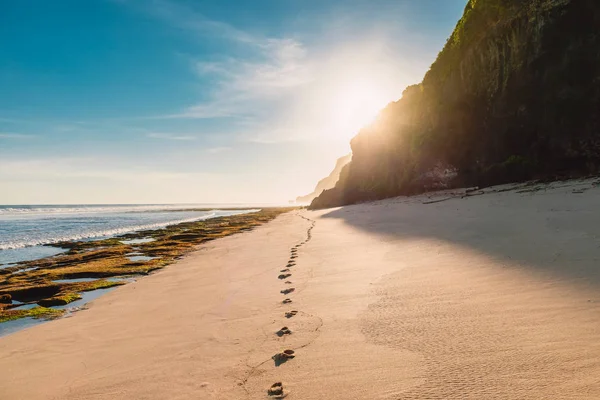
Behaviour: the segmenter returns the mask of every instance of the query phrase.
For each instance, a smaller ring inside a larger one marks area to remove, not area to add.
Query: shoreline
[[[19,262],[0,269],[0,306],[0,336],[4,330],[3,323],[23,318],[50,319],[58,318],[68,312],[65,306],[71,303],[81,303],[91,291],[104,290],[128,283],[123,279],[116,280],[111,278],[138,277],[147,275],[172,263],[201,243],[240,232],[247,231],[275,217],[280,213],[289,211],[289,207],[279,209],[265,209],[247,213],[180,223],[156,229],[146,229],[97,240],[75,240],[58,242],[47,246],[63,248],[63,252],[48,257]]]
[[[434,196],[399,198],[320,211],[299,210],[285,213],[243,235],[233,235],[202,244],[172,266],[96,299],[87,311],[0,338],[0,398],[59,399],[275,399],[285,394],[287,399],[407,400],[429,398],[541,399],[546,398],[592,399],[600,397],[600,385],[593,377],[600,375],[600,345],[596,330],[600,323],[599,214],[600,188],[585,180],[550,186],[502,187],[467,198],[440,193]]]
[[[15,207],[9,206],[4,208],[0,207],[0,221],[8,223],[8,233],[0,245],[0,267],[6,267],[20,262],[46,258],[65,250],[57,247],[63,243],[90,241],[98,241],[136,232],[154,230],[189,222],[195,222],[218,217],[260,211],[261,208],[200,209],[196,208],[186,209],[153,207],[138,205],[132,207],[117,205],[108,206],[104,205],[98,207],[83,205],[79,207],[63,206],[59,207],[45,206],[40,208],[19,206]],[[90,219],[88,227],[95,226],[97,218],[100,225],[95,229],[73,229],[73,225],[67,226],[66,230],[53,232],[51,224],[45,224],[46,219],[56,217],[57,221],[77,222],[81,219]],[[40,233],[31,237],[19,235],[16,223],[24,222],[23,230],[34,228],[29,221],[39,221],[43,223]],[[163,217],[146,219],[140,218],[136,221],[134,217],[162,215]],[[19,256],[18,252],[27,253],[33,253]],[[201,216],[194,215],[198,213],[205,213]],[[131,216],[127,222],[122,221]],[[114,222],[115,224],[106,223],[107,221]],[[178,218],[181,214],[186,217]]]

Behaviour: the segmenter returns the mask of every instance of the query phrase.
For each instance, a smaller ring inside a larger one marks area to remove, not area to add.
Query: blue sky
[[[461,16],[466,0],[394,0],[366,1],[261,0],[249,1],[123,0],[3,0],[0,5],[0,181],[0,204],[48,203],[283,202],[309,192],[331,170],[337,158],[349,152],[349,139],[387,103],[398,98],[406,86],[420,81]]]

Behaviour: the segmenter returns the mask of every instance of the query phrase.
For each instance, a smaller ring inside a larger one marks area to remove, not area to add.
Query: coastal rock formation
[[[196,248],[198,244],[240,232],[246,232],[273,219],[277,216],[290,210],[285,208],[265,208],[258,212],[226,216],[200,221],[185,222],[157,229],[136,232],[99,240],[89,241],[85,240],[60,242],[56,245],[69,250],[64,253],[39,259],[20,262],[13,267],[0,268],[0,323],[20,318],[31,317],[55,317],[62,313],[47,307],[63,306],[80,299],[82,293],[126,284],[130,280],[122,279],[117,280],[108,278],[147,275],[151,272],[163,268]],[[11,304],[12,300],[27,303],[36,303],[40,306],[32,309],[15,309],[4,304]],[[134,261],[129,257],[135,254],[150,256],[147,260]],[[130,241],[140,239],[153,239],[135,243]]]
[[[337,182],[339,178],[342,168],[350,162],[353,155],[349,154],[338,159],[335,166],[333,170],[327,177],[320,180],[316,186],[315,190],[311,193],[304,196],[300,196],[296,198],[296,203],[309,204],[312,200],[318,196],[324,191],[333,188]]]
[[[81,295],[77,293],[69,293],[64,295],[52,297],[40,300],[37,304],[40,306],[45,307],[60,306],[65,305],[77,300],[81,299]]]
[[[407,88],[401,99],[388,105],[373,124],[361,130],[351,142],[353,158],[343,169],[336,187],[324,192],[312,202],[311,208],[321,208],[457,186],[481,186],[539,178],[549,179],[595,173],[600,169],[600,38],[597,31],[600,26],[600,3],[595,0],[470,0],[454,31],[421,83]]]

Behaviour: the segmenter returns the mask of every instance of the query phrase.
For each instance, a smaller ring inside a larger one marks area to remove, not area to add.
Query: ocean
[[[159,205],[85,205],[0,205],[0,268],[19,262],[41,258],[60,253],[64,249],[46,246],[63,241],[100,239],[141,230],[156,229],[175,224],[245,213],[257,210],[223,210],[224,206],[196,204],[181,205],[177,204]],[[210,209],[210,211],[201,211],[197,209]]]

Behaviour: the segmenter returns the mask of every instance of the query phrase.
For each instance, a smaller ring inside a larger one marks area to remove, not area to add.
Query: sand
[[[462,199],[455,191],[411,198],[399,198],[330,210],[291,212],[251,232],[223,238],[203,246],[176,264],[97,299],[85,311],[0,338],[0,399],[267,399],[270,386],[279,381],[290,399],[600,399],[600,189],[589,180],[504,191],[496,187]],[[294,350],[294,358],[273,360],[273,356],[287,349]]]

